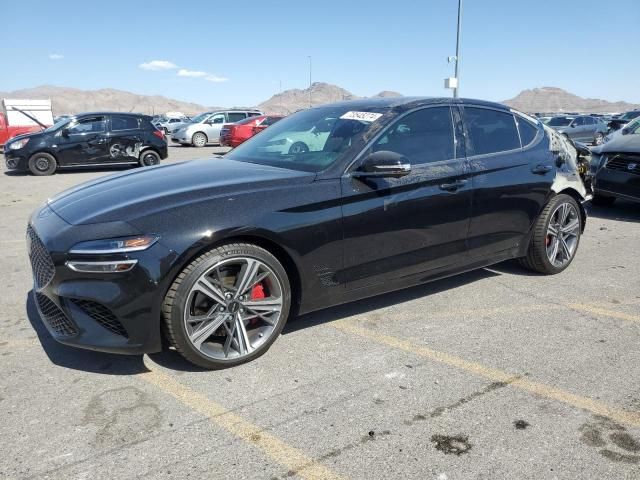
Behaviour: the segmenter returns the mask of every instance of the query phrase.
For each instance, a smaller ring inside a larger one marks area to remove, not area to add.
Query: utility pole
[[[461,25],[462,13],[462,0],[458,0],[458,6],[457,29],[456,48],[455,73],[455,77],[457,80],[453,93],[454,98],[459,98],[459,76],[460,54]]]
[[[308,55],[309,63],[309,108],[313,107],[312,106],[312,96],[311,92],[312,80],[312,57]]]
[[[455,62],[455,72],[454,77],[445,78],[445,88],[452,89],[454,99],[459,97],[460,54],[461,34],[462,8],[462,0],[458,0],[457,30],[456,43],[456,52],[455,56],[448,56],[448,63]]]

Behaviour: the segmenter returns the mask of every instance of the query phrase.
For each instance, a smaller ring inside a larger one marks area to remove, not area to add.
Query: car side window
[[[225,118],[224,114],[216,114],[208,119],[207,123],[214,124],[221,124],[225,122]]]
[[[454,133],[450,107],[433,107],[416,111],[401,118],[394,123],[372,147],[372,151],[391,151],[405,156],[413,166],[438,161],[455,159],[454,146]]]
[[[480,155],[503,152],[520,148],[520,140],[514,117],[511,113],[503,112],[484,108],[472,107],[464,107],[464,115],[466,126],[473,148],[473,155]]]
[[[226,115],[228,115],[228,120],[230,123],[234,123],[242,120],[246,118],[246,114],[241,112],[230,112]]]
[[[536,127],[526,120],[520,117],[516,116],[521,142],[522,147],[525,147],[532,143],[536,136],[538,131]]]
[[[129,116],[116,115],[112,115],[111,120],[111,131],[116,131],[138,129],[139,125],[138,118]]]
[[[584,124],[584,119],[583,117],[579,117],[575,119],[572,124],[575,126],[583,126]]]
[[[105,116],[98,116],[94,117],[83,118],[69,128],[68,129],[69,134],[77,134],[96,133],[105,132]]]

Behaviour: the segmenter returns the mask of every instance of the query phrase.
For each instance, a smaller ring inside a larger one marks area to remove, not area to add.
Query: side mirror
[[[371,154],[366,157],[359,168],[351,174],[355,177],[388,177],[399,178],[407,175],[411,173],[411,166],[409,160],[405,157],[397,153],[389,151],[379,151]]]
[[[68,138],[69,136],[69,129],[65,128],[63,130],[62,128],[61,134],[63,137]]]

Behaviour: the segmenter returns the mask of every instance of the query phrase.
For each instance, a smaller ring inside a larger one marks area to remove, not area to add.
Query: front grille
[[[606,169],[610,170],[623,171],[631,174],[640,175],[640,155],[630,154],[609,154],[606,164]]]
[[[42,289],[53,279],[55,270],[53,262],[45,246],[36,233],[33,228],[29,225],[27,229],[27,239],[29,243],[28,249],[30,262],[32,267],[33,275],[35,283],[37,289]]]
[[[113,333],[128,338],[128,333],[122,324],[108,308],[101,304],[90,300],[71,299],[72,302],[102,326]]]
[[[78,333],[76,326],[71,322],[60,308],[56,304],[43,294],[35,293],[38,308],[43,319],[58,335],[65,336],[71,336]]]

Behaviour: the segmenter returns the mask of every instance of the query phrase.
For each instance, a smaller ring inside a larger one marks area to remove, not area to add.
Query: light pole
[[[312,80],[312,57],[308,55],[309,65],[309,108],[311,108],[312,104],[312,96],[311,92]]]
[[[454,77],[445,78],[445,88],[453,89],[453,97],[458,99],[459,93],[459,78],[460,54],[461,32],[462,10],[462,0],[458,0],[457,32],[456,41],[456,52],[455,56],[448,56],[448,63],[455,62],[455,72]]]

